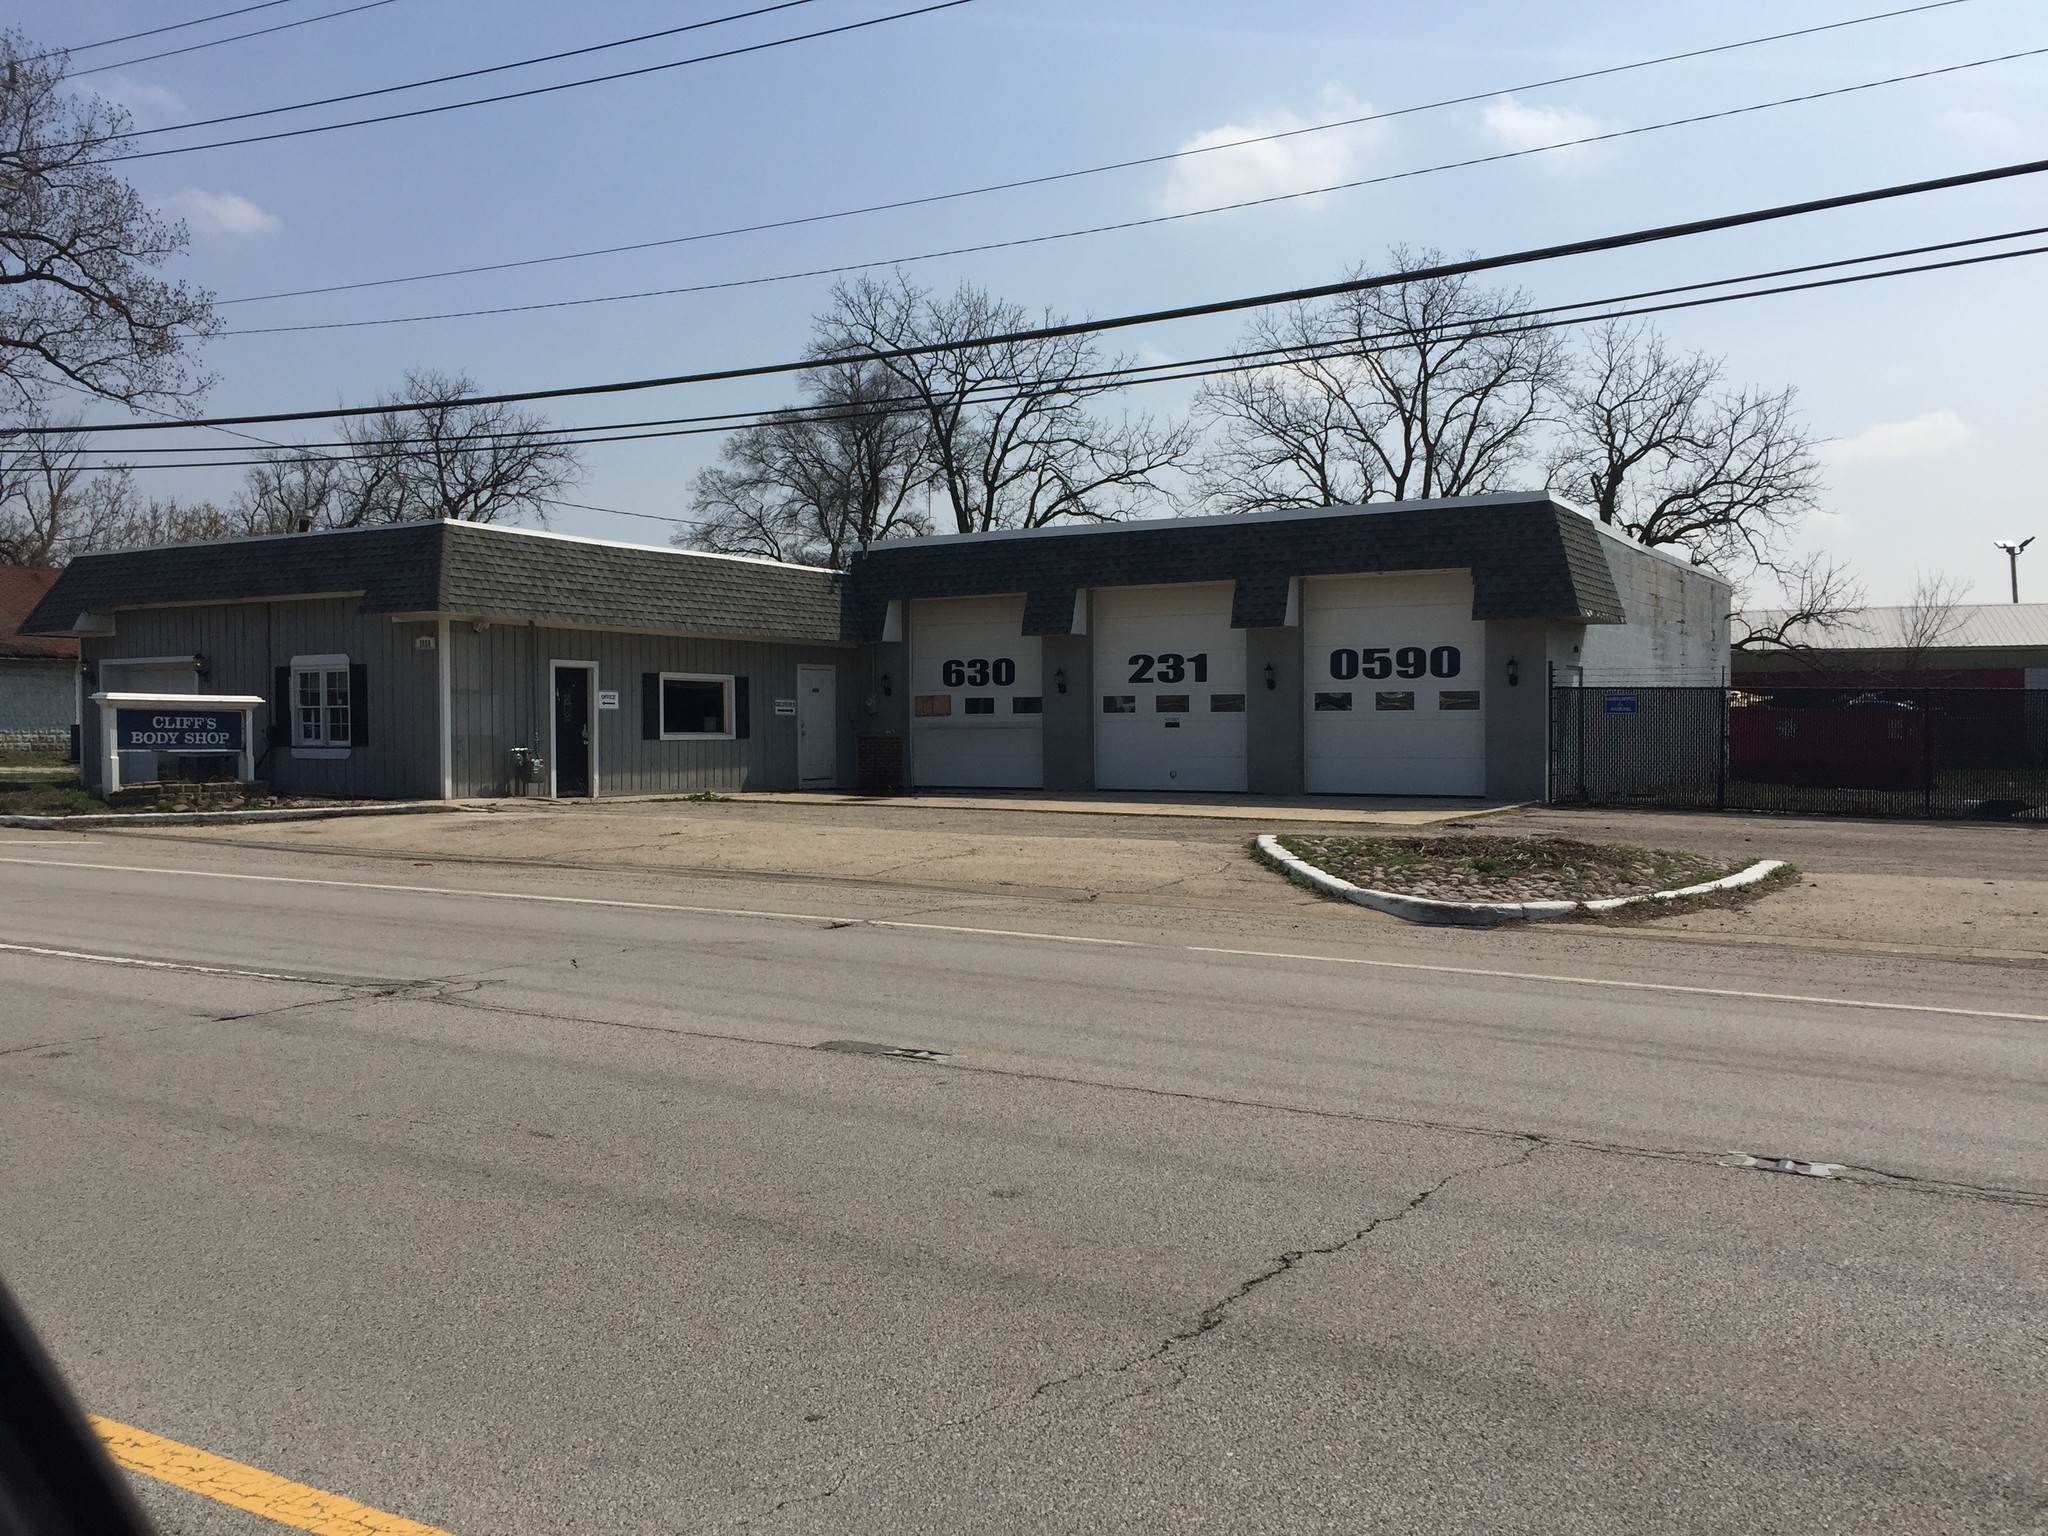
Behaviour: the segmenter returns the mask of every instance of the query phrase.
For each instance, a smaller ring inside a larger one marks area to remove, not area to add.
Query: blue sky
[[[345,322],[745,279],[1054,232],[1419,167],[2048,45],[2043,0],[1980,0],[1804,39],[1545,90],[1511,90],[1525,81],[1890,9],[1842,0],[1653,7],[1627,3],[1406,5],[1204,0],[975,0],[929,16],[642,78],[407,122],[132,162],[135,185],[193,229],[181,273],[230,298],[652,240],[1040,174],[1478,92],[1484,101],[1245,150],[880,215],[521,270],[224,308],[229,329]],[[967,278],[1035,309],[1096,316],[1326,281],[1397,242],[1465,253],[1507,250],[2048,155],[2048,56],[1711,123],[1146,228],[911,264],[919,281],[945,287]],[[1807,536],[1855,565],[1877,601],[1903,601],[1921,571],[1963,577],[1982,601],[2005,595],[1994,538],[2048,530],[2041,460],[2048,256],[1681,314],[1661,322],[1672,341],[1725,357],[1735,380],[1796,387],[1828,460],[1828,509]],[[218,337],[206,347],[215,413],[364,402],[415,366],[466,372],[493,391],[671,373],[798,356],[832,280],[812,278],[688,295],[425,323]],[[81,78],[154,127],[513,60],[743,10],[744,0],[566,6],[524,0],[396,0],[352,16]],[[2036,178],[1523,270],[1516,282],[1540,301],[1571,300],[2048,223],[2048,178]],[[916,0],[816,0],[781,14],[384,101],[385,110],[594,74],[891,13]],[[593,447],[578,501],[674,517],[716,438]],[[74,45],[228,7],[224,0],[16,0],[17,24],[40,43]],[[563,423],[688,414],[780,404],[765,384],[569,402],[553,412]],[[77,56],[80,69],[340,7],[347,0],[294,0],[254,15]],[[1149,360],[1200,355],[1230,343],[1238,327],[1222,320],[1124,334],[1114,345]],[[659,523],[562,511],[561,530],[658,542]],[[226,496],[234,471],[153,474],[157,491]],[[1186,385],[1132,393],[1134,408],[1177,413]],[[360,113],[332,108],[282,119],[288,126]]]

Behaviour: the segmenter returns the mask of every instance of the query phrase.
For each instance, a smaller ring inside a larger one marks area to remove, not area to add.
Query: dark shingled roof
[[[1290,578],[1312,575],[1468,568],[1473,574],[1475,619],[1563,619],[1602,624],[1627,622],[1599,535],[1587,517],[1541,493],[1210,519],[1060,527],[1022,534],[920,539],[874,546],[856,557],[850,576],[849,622],[858,638],[878,639],[892,599],[1025,592],[1025,633],[1045,635],[1070,632],[1076,589],[1234,580],[1233,625],[1245,629],[1283,624]]]
[[[835,641],[842,637],[840,577],[836,572],[657,548],[614,544],[471,524],[436,522],[391,527],[252,538],[86,556],[73,561],[22,627],[33,634],[70,630],[80,614],[130,608],[327,594],[360,594],[365,613],[444,613],[706,634]]]
[[[75,660],[79,653],[77,640],[68,638],[42,638],[21,634],[21,627],[61,573],[54,568],[30,566],[0,567],[0,660],[46,661]]]

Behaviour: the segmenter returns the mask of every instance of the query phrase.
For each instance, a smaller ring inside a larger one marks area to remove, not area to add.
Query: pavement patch
[[[210,1499],[319,1536],[450,1536],[443,1529],[369,1507],[346,1497],[308,1486],[102,1416],[88,1415],[112,1459],[122,1467]]]

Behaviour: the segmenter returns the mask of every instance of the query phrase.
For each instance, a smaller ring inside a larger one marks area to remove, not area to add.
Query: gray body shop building
[[[89,556],[72,563],[23,629],[79,636],[86,694],[261,695],[257,775],[287,793],[376,799],[895,787],[1540,797],[1545,787],[1549,681],[1623,676],[1635,685],[1725,682],[1730,589],[1718,579],[1605,534],[1582,514],[1544,494],[904,540],[863,551],[848,573],[455,522],[304,534]],[[123,782],[174,774],[178,765],[120,755]],[[101,710],[88,707],[81,756],[96,784]]]

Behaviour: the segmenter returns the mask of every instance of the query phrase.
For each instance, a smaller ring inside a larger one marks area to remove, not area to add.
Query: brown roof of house
[[[19,660],[74,659],[80,654],[78,641],[71,637],[22,635],[19,629],[61,573],[57,569],[44,567],[0,566],[0,659]]]

